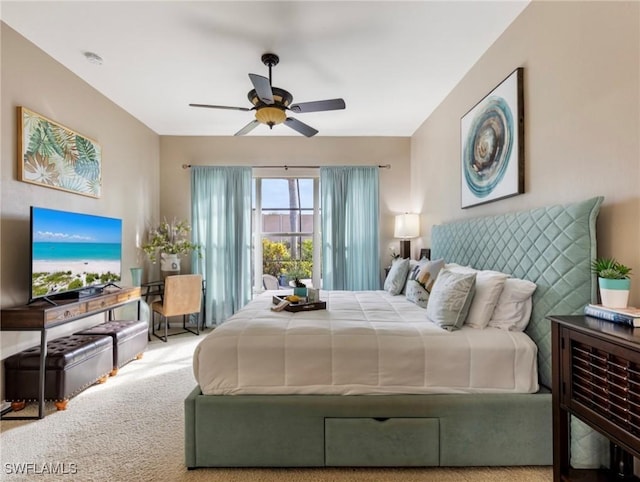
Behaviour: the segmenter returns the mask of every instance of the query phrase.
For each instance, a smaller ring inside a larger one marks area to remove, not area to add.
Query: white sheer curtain
[[[339,166],[337,167],[321,167],[320,172],[322,219],[322,287],[329,290],[380,290],[379,215],[379,168],[375,166],[358,167],[352,166]]]
[[[193,272],[203,274],[206,285],[205,307],[206,315],[206,327],[221,323],[247,303],[251,297],[251,167],[215,167],[193,166],[191,176],[193,242],[202,245],[202,258],[193,257]]]

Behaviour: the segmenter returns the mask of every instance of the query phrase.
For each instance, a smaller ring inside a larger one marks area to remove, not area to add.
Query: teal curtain
[[[202,246],[202,257],[193,256],[193,273],[202,273],[206,284],[205,306],[206,326],[216,325],[221,323],[251,300],[251,279],[252,275],[251,260],[251,167],[215,167],[193,166],[191,174],[192,212],[192,240]]]
[[[380,290],[379,215],[379,170],[378,166],[364,167],[338,166],[340,167],[322,167],[320,171],[322,222],[322,288],[329,290]]]

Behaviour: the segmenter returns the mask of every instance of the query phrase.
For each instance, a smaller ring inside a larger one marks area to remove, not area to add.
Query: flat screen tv
[[[32,206],[30,220],[31,260],[31,301],[44,297],[50,301],[57,299],[78,297],[83,294],[95,294],[106,285],[114,284],[121,279],[122,220],[113,218],[50,209]]]

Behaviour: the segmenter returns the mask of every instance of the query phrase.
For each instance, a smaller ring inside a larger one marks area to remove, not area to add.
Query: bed
[[[310,395],[364,395],[450,393],[535,393],[539,389],[536,363],[537,347],[527,334],[490,327],[481,330],[465,325],[460,330],[448,331],[425,319],[425,309],[408,300],[385,291],[321,291],[321,299],[326,302],[326,310],[303,312],[270,312],[274,291],[260,295],[199,344],[194,355],[194,372],[203,395]]]
[[[357,380],[353,383],[333,383],[323,368],[305,366],[304,354],[291,352],[289,367],[300,365],[300,373],[289,370],[285,379],[269,379],[275,371],[258,351],[251,362],[259,370],[252,380],[248,369],[236,366],[237,380],[205,378],[185,399],[185,451],[187,467],[408,466],[552,465],[550,326],[546,316],[553,314],[576,314],[595,298],[596,290],[589,263],[596,257],[595,222],[603,198],[597,197],[585,201],[434,226],[432,233],[432,259],[443,258],[448,262],[499,271],[536,283],[531,319],[526,332],[534,351],[522,356],[524,372],[534,373],[537,380],[522,383],[518,390],[511,389],[517,382],[499,381],[489,392],[473,383],[460,383],[457,390],[441,390],[438,379],[419,385],[418,376],[397,384],[403,367],[379,362],[375,379]],[[256,300],[206,338],[201,345],[211,344],[215,352],[230,350],[224,363],[241,363],[237,347],[258,349],[269,336],[283,344],[280,328],[269,323],[271,333],[248,333],[249,321],[259,311],[268,313],[269,296]],[[351,333],[350,343],[360,339],[363,345],[382,344],[368,322]],[[200,346],[193,359],[197,380],[202,367],[216,362]],[[352,296],[368,298],[367,292],[352,294],[330,292],[328,312],[332,313],[331,300],[354,302]],[[265,385],[295,386],[293,391],[271,394]],[[446,339],[465,339],[478,334],[463,329]],[[413,340],[419,323],[408,321],[406,339]],[[420,356],[425,357],[433,350],[422,343],[413,343]],[[384,374],[390,374],[388,386],[372,391]],[[309,326],[297,325],[302,339],[308,339]],[[325,374],[322,381],[306,380],[313,373]],[[390,312],[402,298],[387,300]],[[348,325],[345,320],[329,320],[337,326]],[[403,383],[416,389],[408,395]],[[233,343],[224,342],[225,336],[235,337]],[[291,325],[292,321],[285,317],[282,325]],[[373,363],[363,371],[370,375]],[[325,389],[340,384],[341,390]],[[468,380],[479,378],[465,374]]]

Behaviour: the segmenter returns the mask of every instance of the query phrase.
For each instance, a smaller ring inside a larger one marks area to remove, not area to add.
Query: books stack
[[[589,304],[585,306],[585,315],[590,316],[633,327],[640,327],[640,308],[631,307],[623,308],[614,308],[604,307],[603,305]]]

